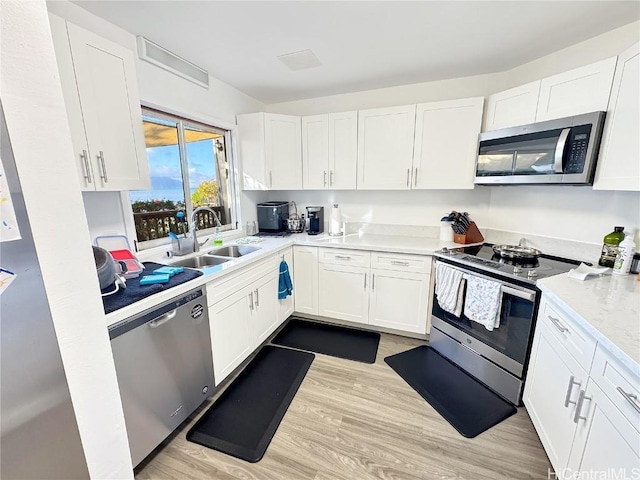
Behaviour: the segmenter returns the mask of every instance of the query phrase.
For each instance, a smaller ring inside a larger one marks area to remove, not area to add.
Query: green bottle
[[[599,262],[598,262],[600,266],[613,268],[618,252],[618,246],[624,239],[624,227],[618,226],[614,227],[614,231],[605,236],[603,242],[603,246],[601,256]]]

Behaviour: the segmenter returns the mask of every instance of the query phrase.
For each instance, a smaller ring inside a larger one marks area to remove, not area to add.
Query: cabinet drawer
[[[589,372],[594,355],[597,342],[571,318],[554,305],[552,305],[544,296],[539,310],[538,321],[546,325],[552,333],[578,362],[585,371]]]
[[[371,252],[367,251],[327,248],[321,248],[319,251],[319,263],[351,266],[358,267],[370,267]]]
[[[278,272],[278,267],[281,257],[278,255],[273,255],[264,260],[259,261],[245,266],[234,272],[214,280],[206,284],[208,306],[211,306],[235,293],[250,283],[272,272]]]
[[[640,430],[640,379],[619,362],[604,348],[599,344],[594,355],[593,366],[590,375],[607,396],[617,407],[637,430]]]
[[[428,256],[423,256],[380,252],[372,252],[371,259],[371,268],[389,270],[422,273],[430,273],[431,269],[432,257]]]

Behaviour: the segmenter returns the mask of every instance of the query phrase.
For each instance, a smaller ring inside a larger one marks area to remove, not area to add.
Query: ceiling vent
[[[140,58],[170,72],[205,88],[209,87],[209,76],[207,71],[189,62],[156,44],[141,36],[137,36],[138,53]]]
[[[281,55],[277,57],[280,61],[286,65],[290,70],[295,71],[321,66],[322,64],[311,50],[307,49],[302,51]]]

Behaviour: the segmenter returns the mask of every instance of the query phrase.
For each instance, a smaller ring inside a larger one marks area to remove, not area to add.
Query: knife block
[[[465,234],[454,234],[454,242],[460,244],[466,244],[479,243],[484,241],[484,237],[479,230],[475,222],[471,222]]]

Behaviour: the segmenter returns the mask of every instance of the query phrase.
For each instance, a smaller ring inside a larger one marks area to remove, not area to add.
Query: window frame
[[[178,122],[195,127],[218,130],[224,133],[225,145],[225,151],[228,168],[230,227],[221,230],[223,236],[237,233],[242,222],[242,216],[240,194],[239,173],[237,141],[238,129],[236,124],[232,124],[212,117],[208,118],[197,115],[190,115],[151,103],[142,101],[141,109],[152,115],[157,115],[168,120]],[[165,250],[170,243],[170,239],[166,237],[138,243],[129,191],[121,191],[120,198],[127,236],[131,239],[135,251],[139,253],[153,252],[161,249]],[[180,151],[183,185],[188,185],[188,156],[183,155],[185,149],[184,142],[179,147]],[[186,213],[193,210],[191,196],[186,194],[185,205]],[[205,237],[214,233],[214,228],[198,230],[200,236]],[[179,138],[183,131],[179,128],[178,132]],[[139,248],[140,243],[144,245],[143,249]],[[216,165],[216,174],[225,172],[218,172]]]

